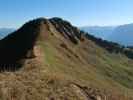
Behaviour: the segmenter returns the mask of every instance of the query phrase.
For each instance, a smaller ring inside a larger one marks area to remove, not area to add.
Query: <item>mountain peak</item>
[[[30,57],[34,56],[33,51],[33,49],[36,44],[36,42],[40,41],[44,41],[51,35],[53,35],[57,37],[61,37],[62,38],[66,41],[68,41],[76,45],[77,44],[83,40],[83,38],[88,38],[88,40],[90,40],[94,42],[98,45],[110,51],[124,52],[126,56],[127,55],[128,55],[127,51],[117,44],[106,41],[103,41],[81,31],[76,27],[75,27],[68,22],[60,18],[56,17],[49,19],[44,18],[40,18],[32,20],[24,24],[21,28],[14,32],[9,35],[0,41],[0,64],[5,64],[5,63],[9,64],[11,63],[15,63],[23,58],[27,57],[26,56]],[[7,59],[5,56],[5,52],[8,56],[9,55]],[[26,55],[30,53],[28,52],[32,52],[31,55]],[[10,50],[11,52],[11,53],[7,51]],[[61,38],[57,38],[59,39]],[[132,55],[132,52],[131,53]],[[132,56],[131,57],[132,59]]]
[[[29,57],[34,57],[33,50],[34,46],[35,46],[37,41],[43,41],[48,38],[49,35],[53,34],[60,35],[65,39],[70,41],[75,44],[77,44],[81,37],[81,32],[75,27],[74,27],[69,23],[65,21],[60,18],[54,17],[56,18],[48,19],[44,18],[40,18],[33,20],[30,21],[24,24],[21,28],[14,32],[10,34],[6,37],[0,41],[0,64],[15,64],[20,60],[28,56]],[[5,54],[9,55],[7,56],[9,57],[5,57]],[[30,55],[26,55],[30,53],[28,52],[31,52]],[[53,31],[54,29],[54,33]],[[9,51],[10,49],[10,53]]]
[[[50,31],[50,33],[54,30],[55,30],[59,33],[65,38],[68,39],[75,44],[79,43],[78,42],[81,38],[81,31],[77,28],[72,25],[69,22],[57,17],[55,17],[48,19],[44,18],[40,18],[32,20],[23,25],[23,27],[19,29],[30,28],[28,29],[34,28],[34,30],[38,30],[39,31],[43,34],[47,33],[46,30],[49,31]],[[39,33],[38,31],[37,33]]]

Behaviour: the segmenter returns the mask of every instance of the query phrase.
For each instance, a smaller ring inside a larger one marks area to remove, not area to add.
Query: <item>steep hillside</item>
[[[70,23],[59,18],[54,18],[50,19],[38,18],[40,19],[32,20],[25,24],[18,30],[9,35],[5,38],[0,41],[0,62],[1,66],[0,81],[0,99],[5,100],[20,100],[20,98],[23,100],[85,100],[132,100],[131,98],[133,91],[133,62],[132,58],[125,54],[126,48],[123,47],[121,52],[114,52],[122,47],[107,41],[100,40],[90,35],[85,35],[87,34],[70,24]],[[132,51],[128,50],[130,51],[126,51],[132,56]]]

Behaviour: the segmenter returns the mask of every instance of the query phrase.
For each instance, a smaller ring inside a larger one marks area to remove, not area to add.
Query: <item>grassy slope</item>
[[[43,47],[44,49],[46,62],[49,64],[48,70],[51,71],[53,72],[51,73],[55,73],[60,76],[64,76],[67,77],[72,80],[84,85],[89,85],[103,89],[106,89],[112,91],[120,91],[123,93],[130,94],[132,95],[131,90],[132,92],[133,84],[133,61],[122,55],[118,54],[119,55],[114,54],[110,54],[105,50],[97,46],[91,41],[86,40],[83,42],[81,42],[81,45],[74,45],[70,42],[69,41],[62,38],[59,37],[61,36],[49,36],[49,38],[44,44],[43,42]],[[67,48],[61,47],[61,44],[65,44]]]
[[[129,93],[132,93],[132,89],[130,90],[132,80],[132,61],[125,57],[121,57],[121,55],[116,56],[115,54],[110,54],[106,51],[99,47],[93,44],[93,42],[86,40],[80,43],[83,45],[75,45],[70,42],[71,41],[66,40],[58,34],[57,36],[53,35],[49,35],[45,40],[46,41],[38,41],[37,46],[38,47],[36,53],[39,53],[35,59],[27,59],[27,60],[23,68],[19,71],[13,73],[11,72],[1,73],[0,76],[0,99],[3,100],[9,100],[13,99],[18,100],[31,100],[49,100],[53,98],[56,100],[62,100],[66,99],[71,100],[84,100],[82,94],[78,94],[74,91],[80,91],[71,85],[70,87],[70,83],[76,83],[81,85],[82,86],[86,86],[94,88],[98,88],[102,90],[113,91],[114,95],[118,95],[115,93],[125,93],[129,95]],[[128,100],[124,98],[125,96],[120,97],[122,98],[114,99],[107,98],[107,100]],[[65,47],[60,45],[65,43]],[[129,77],[131,80],[125,80]],[[123,78],[127,77],[126,79]],[[129,62],[131,63],[126,63]]]
[[[99,89],[104,92],[104,90],[109,91],[114,95],[121,94],[130,96],[133,92],[133,61],[122,55],[111,54],[102,48],[97,46],[93,42],[86,39],[77,45],[74,44],[67,39],[63,38],[60,34],[54,30],[50,32],[46,31],[48,35],[43,39],[38,39],[41,40],[37,42],[37,49],[35,52],[37,55],[37,57],[33,59],[27,59],[23,68],[19,71],[13,73],[9,72],[0,73],[0,99],[3,100],[12,100],[10,99],[17,100],[53,100],[53,98],[56,100],[84,100],[81,95],[82,94],[78,95],[74,92],[77,90],[69,85],[72,83],[76,83],[82,86],[86,86]],[[128,100],[123,96],[116,99],[107,98],[107,100]],[[52,36],[51,32],[54,34]]]

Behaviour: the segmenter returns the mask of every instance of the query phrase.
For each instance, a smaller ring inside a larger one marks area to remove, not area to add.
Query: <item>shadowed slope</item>
[[[11,66],[13,67],[18,66],[19,63],[20,67],[22,65],[20,65],[22,60],[27,58],[31,58],[35,56],[33,52],[33,48],[38,37],[39,37],[40,33],[40,26],[42,21],[45,22],[45,19],[37,19],[39,20],[34,20],[29,22],[24,25],[18,30],[10,34],[6,37],[0,41],[0,65],[3,66],[9,66],[7,67]]]

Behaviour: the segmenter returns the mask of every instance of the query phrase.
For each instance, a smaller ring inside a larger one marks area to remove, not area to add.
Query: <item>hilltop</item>
[[[24,100],[86,100],[130,100],[129,97],[131,97],[133,92],[133,54],[132,50],[121,45],[100,39],[96,38],[93,36],[78,29],[77,27],[73,26],[68,22],[60,18],[55,17],[50,19],[41,18],[29,21],[25,24],[19,29],[9,35],[0,41],[0,61],[1,67],[0,80],[0,91],[1,99],[13,99],[20,100],[21,97]]]

